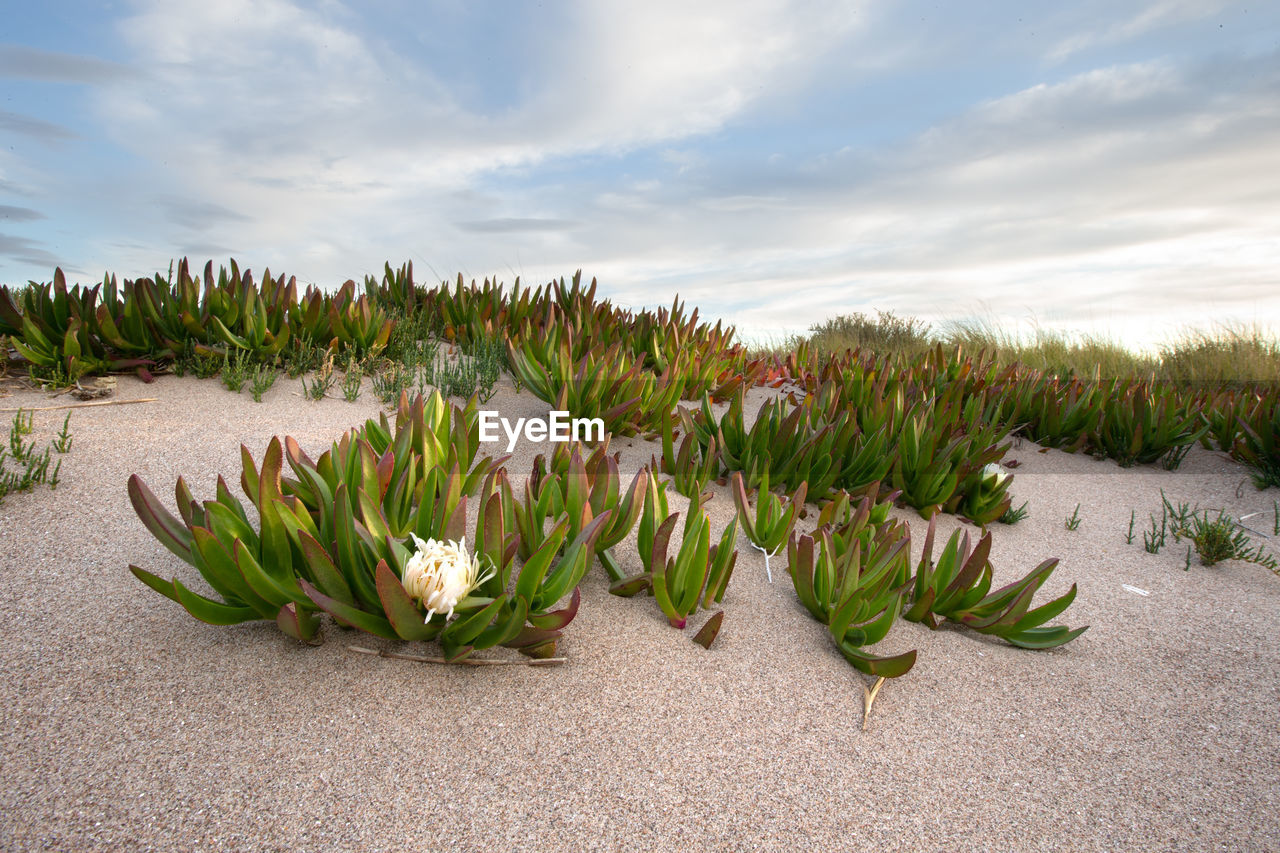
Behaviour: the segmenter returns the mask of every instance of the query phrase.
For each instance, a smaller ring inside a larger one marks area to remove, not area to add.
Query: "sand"
[[[199,622],[131,577],[128,564],[199,583],[198,573],[163,549],[136,518],[126,494],[126,478],[136,472],[169,504],[180,473],[200,499],[211,497],[219,472],[236,482],[242,441],[259,459],[272,435],[292,434],[313,455],[380,408],[368,389],[358,402],[303,400],[298,382],[282,378],[260,405],[211,381],[163,377],[150,386],[122,377],[115,399],[158,397],[156,402],[77,410],[59,487],[9,497],[0,509],[0,843],[5,850],[242,850],[567,849],[1274,850],[1280,846],[1280,579],[1262,567],[1235,562],[1186,570],[1181,546],[1151,555],[1124,540],[1132,508],[1141,525],[1167,495],[1240,514],[1263,509],[1267,533],[1276,489],[1258,493],[1232,461],[1195,447],[1179,471],[1132,468],[1021,444],[1005,458],[1021,461],[1012,491],[1031,506],[1028,520],[993,529],[996,582],[1014,579],[1051,555],[1062,560],[1041,596],[1079,585],[1079,596],[1062,621],[1092,628],[1068,646],[1044,653],[1021,650],[962,630],[898,622],[881,649],[920,651],[915,669],[883,689],[866,732],[860,729],[864,683],[797,602],[779,556],[769,585],[761,555],[742,539],[720,638],[705,651],[672,628],[650,598],[613,598],[598,567],[585,580],[581,612],[561,641],[562,667],[442,667],[353,654],[349,644],[422,653],[435,647],[387,642],[325,624],[323,647],[303,647],[264,622],[219,629]],[[506,389],[488,405],[511,417],[547,412],[545,403]],[[628,477],[656,450],[652,442],[616,439]],[[60,428],[64,412],[37,412],[34,437],[45,443]],[[710,509],[717,532],[734,511],[727,488],[717,487]],[[519,482],[542,446],[522,442],[509,467]],[[57,404],[37,392],[18,392],[0,406]],[[925,525],[912,510],[902,510],[918,555]],[[1073,533],[1063,523],[1078,501],[1081,524]],[[639,563],[629,543],[620,550],[634,571]]]

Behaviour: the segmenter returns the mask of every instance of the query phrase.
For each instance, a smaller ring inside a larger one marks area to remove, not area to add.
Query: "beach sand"
[[[139,522],[126,495],[126,479],[137,472],[171,509],[175,479],[184,475],[198,499],[211,498],[219,472],[238,490],[241,442],[259,459],[273,435],[293,435],[313,456],[380,408],[367,387],[359,402],[303,400],[299,382],[281,377],[260,405],[213,382],[167,376],[149,385],[122,376],[115,400],[156,396],[156,402],[77,409],[58,487],[7,497],[0,515],[0,848],[71,850],[571,849],[1280,850],[1280,576],[1240,561],[1184,571],[1185,545],[1145,554],[1140,533],[1162,497],[1242,514],[1265,509],[1255,524],[1270,533],[1277,490],[1255,491],[1243,467],[1197,446],[1178,471],[1130,468],[1021,443],[1005,459],[1016,459],[1015,502],[1029,501],[1030,517],[1014,526],[993,525],[996,583],[1016,579],[1049,556],[1062,560],[1037,602],[1079,584],[1079,596],[1059,622],[1092,627],[1057,651],[1027,652],[964,630],[898,622],[879,650],[920,650],[914,670],[886,685],[862,731],[863,676],[849,666],[795,598],[780,554],[768,584],[762,556],[742,537],[721,634],[709,652],[689,641],[702,615],[683,634],[668,626],[653,599],[612,597],[599,567],[583,582],[581,611],[560,642],[561,667],[443,667],[354,654],[348,645],[431,653],[435,647],[387,642],[325,623],[322,647],[301,646],[266,622],[218,628],[198,622],[131,576],[129,563],[202,585],[197,572],[166,551]],[[487,405],[510,417],[546,414],[548,406],[507,386]],[[655,443],[616,437],[627,480],[658,449]],[[517,484],[546,446],[522,442],[508,466]],[[727,487],[717,487],[710,508],[716,536],[734,512]],[[43,445],[59,430],[65,412],[36,412],[34,437]],[[19,391],[0,406],[57,404],[45,394]],[[894,512],[910,522],[917,556],[927,524],[909,509]],[[640,569],[632,539],[618,549],[632,571]],[[1132,509],[1138,518],[1133,545],[1124,542]],[[1080,529],[1063,526],[1079,502]],[[944,516],[940,537],[960,523]]]

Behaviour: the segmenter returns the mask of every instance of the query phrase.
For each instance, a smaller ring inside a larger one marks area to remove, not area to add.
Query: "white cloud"
[[[716,129],[757,97],[783,88],[857,26],[848,4],[822,1],[749,0],[735,3],[692,3],[676,0],[638,4],[624,0],[581,3],[580,29],[571,43],[581,46],[559,61],[563,71],[534,104],[531,115],[538,126],[547,117],[562,117],[575,135],[584,134],[589,145],[614,144],[622,147],[683,137]]]
[[[407,241],[437,239],[459,222],[574,218],[574,212],[531,209],[502,196],[461,211],[450,208],[448,199],[496,170],[525,170],[583,153],[610,156],[651,144],[685,139],[720,128],[758,98],[798,84],[855,24],[842,2],[765,0],[728,4],[580,2],[566,27],[533,54],[539,63],[520,85],[524,100],[489,113],[461,102],[425,59],[395,53],[378,30],[336,2],[310,8],[285,0],[218,2],[143,2],[119,30],[135,54],[147,56],[152,72],[144,82],[102,88],[98,116],[115,142],[163,168],[147,190],[166,199],[180,197],[242,214],[250,220],[219,222],[220,242],[253,250],[266,246],[289,256],[318,235],[370,256],[400,251]],[[394,23],[407,30],[434,24],[421,16]],[[519,77],[526,69],[497,66],[492,71]]]
[[[1154,323],[1194,310],[1212,281],[1213,311],[1280,310],[1267,294],[1280,260],[1273,236],[1280,223],[1280,56],[1198,46],[1125,53],[1130,44],[1215,14],[1221,3],[1159,2],[1119,14],[1103,3],[1020,19],[1021,10],[992,7],[977,14],[913,5],[757,0],[735,4],[582,2],[560,6],[553,22],[539,17],[519,60],[480,49],[465,74],[451,66],[475,44],[476,33],[460,29],[463,47],[443,59],[441,22],[410,2],[380,24],[354,3],[220,2],[141,2],[118,29],[129,55],[143,57],[129,81],[108,74],[90,93],[98,100],[93,124],[136,158],[72,192],[80,210],[98,206],[94,266],[142,270],[174,251],[226,253],[328,284],[413,256],[420,278],[520,274],[533,283],[582,267],[621,303],[668,304],[675,290],[705,310],[758,327],[802,328],[833,313],[880,308],[935,318],[986,303],[1013,316],[1036,304],[1045,322],[1109,322],[1140,313]],[[39,175],[0,152],[0,176],[59,196],[56,170]],[[1141,59],[1089,68],[1083,56],[1093,46]],[[1055,55],[1071,61],[1045,72],[1043,33],[1056,33]],[[449,8],[448,25],[472,13],[461,3]],[[30,256],[39,243],[10,243],[9,252]],[[421,56],[405,46],[429,30]],[[990,54],[974,57],[976,38],[990,41]]]
[[[1137,342],[1156,340],[1169,325],[1193,319],[1280,315],[1280,245],[1266,235],[1280,231],[1280,106],[1273,97],[1280,71],[1275,55],[1182,67],[1164,63],[1142,63],[1089,71],[1053,85],[1039,85],[981,104],[892,151],[848,152],[821,160],[819,182],[803,182],[796,171],[779,175],[728,166],[684,194],[670,188],[611,203],[644,212],[626,242],[652,246],[661,264],[634,251],[613,272],[635,291],[646,278],[676,280],[703,293],[708,310],[732,309],[743,324],[756,329],[799,328],[836,313],[879,308],[934,319],[961,316],[985,302],[1010,322],[1032,310],[1045,325],[1124,326]],[[597,232],[580,235],[586,245],[609,245],[617,221],[605,220]]]
[[[1108,21],[1105,14],[1093,14],[1093,18],[1101,22],[1100,26],[1091,27],[1061,40],[1048,51],[1047,57],[1050,62],[1058,62],[1087,49],[1112,45],[1139,37],[1160,28],[1202,19],[1218,14],[1231,5],[1230,0],[1157,0],[1147,4],[1129,17]],[[1105,9],[1113,10],[1115,5],[1107,4]]]
[[[381,40],[357,30],[336,5],[308,11],[286,0],[148,3],[120,27],[128,43],[162,62],[150,86],[113,89],[101,112],[123,145],[146,146],[144,131],[162,124],[195,145],[197,168],[210,161],[341,190],[371,183],[459,184],[478,172],[602,149],[615,151],[711,131],[739,112],[761,92],[774,91],[791,79],[790,67],[810,64],[847,32],[853,22],[841,19],[841,3],[762,0],[747,4],[580,2],[574,28],[537,53],[546,65],[531,75],[542,85],[517,107],[491,115],[465,110],[426,64],[386,51]],[[430,27],[430,19],[404,21],[404,27]]]

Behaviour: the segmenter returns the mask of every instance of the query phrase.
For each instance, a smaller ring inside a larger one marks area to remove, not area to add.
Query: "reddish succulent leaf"
[[[304,612],[300,615],[296,604],[292,602],[282,607],[277,615],[276,622],[282,632],[302,642],[311,642],[316,635],[320,623],[319,614],[312,612]]]
[[[405,590],[401,581],[390,568],[385,560],[380,560],[375,571],[376,586],[387,620],[400,638],[409,641],[421,641],[433,638],[439,631],[439,625],[433,626],[428,625],[421,612]]]
[[[581,599],[580,587],[575,587],[573,591],[569,605],[562,609],[542,614],[530,614],[527,621],[535,628],[551,631],[556,631],[562,629],[570,623],[577,614]]]
[[[724,615],[724,611],[716,611],[706,622],[692,639],[696,643],[709,650],[710,645],[714,642],[720,630]]]

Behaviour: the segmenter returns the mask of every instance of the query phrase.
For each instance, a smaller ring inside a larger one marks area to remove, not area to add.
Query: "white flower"
[[[995,481],[993,485],[997,487],[1002,484],[1009,475],[1007,471],[1002,466],[997,463],[990,463],[983,467],[982,478],[984,481],[993,477]]]
[[[459,542],[432,539],[424,541],[415,534],[411,534],[417,549],[405,566],[402,583],[409,596],[420,602],[428,610],[427,621],[434,612],[451,619],[456,605],[481,584],[493,576],[492,571],[481,577],[479,559],[468,554],[465,544],[465,537]]]

